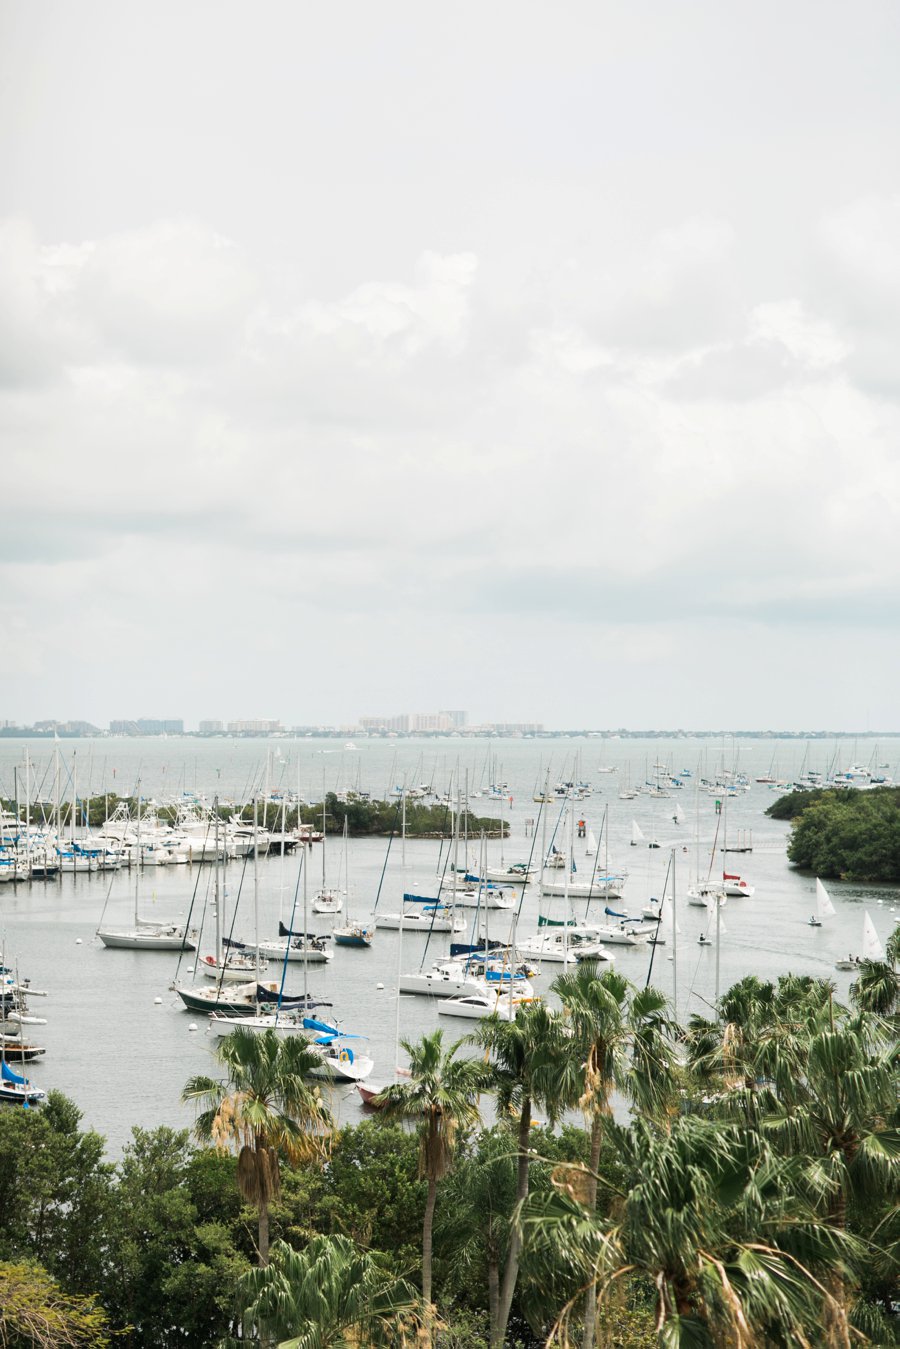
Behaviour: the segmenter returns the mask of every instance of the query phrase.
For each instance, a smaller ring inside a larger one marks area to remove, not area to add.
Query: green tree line
[[[42,1110],[0,1111],[0,1345],[113,1344],[221,1349],[248,1344],[308,1349],[391,1346],[480,1349],[553,1345],[761,1349],[765,1346],[896,1344],[900,1171],[898,1088],[900,993],[898,932],[883,963],[865,964],[845,1006],[828,981],[788,975],[773,983],[748,976],[726,992],[711,1015],[676,1025],[664,996],[586,962],[554,981],[555,1006],[539,1001],[521,1007],[513,1020],[488,1017],[468,1037],[448,1044],[439,1029],[405,1045],[410,1071],[381,1093],[378,1112],[360,1125],[336,1127],[326,1093],[307,1076],[314,1057],[305,1042],[240,1028],[217,1043],[218,1071],[185,1083],[184,1097],[198,1106],[194,1132],[136,1128],[118,1163],[105,1161],[102,1137],[81,1127],[77,1108],[54,1092]],[[494,1125],[482,1123],[485,1093],[494,1102]]]
[[[900,788],[876,788],[868,791],[836,790],[791,793],[775,802],[766,812],[774,817],[793,821],[787,856],[796,865],[814,872],[822,877],[860,882],[900,882]]]
[[[401,827],[401,807],[394,801],[365,800],[351,796],[342,800],[334,793],[327,793],[324,805],[325,833],[342,835],[345,819],[350,837],[399,834]],[[258,802],[256,813],[259,827],[275,831],[293,831],[301,823],[319,831],[323,829],[323,805],[306,805],[284,809],[279,801]],[[447,806],[408,799],[406,809],[406,832],[409,837],[448,838],[454,827],[454,816]],[[137,800],[133,797],[108,793],[78,800],[75,815],[76,825],[100,829],[120,805],[125,807],[131,819],[137,819]],[[489,837],[509,836],[509,823],[495,817],[478,817],[467,810],[460,814],[459,832],[475,839],[483,832]],[[252,824],[254,812],[253,802],[240,806],[221,804],[209,813],[214,820],[216,812],[223,822],[236,818],[246,824]],[[31,824],[55,823],[56,810],[47,803],[31,806]],[[153,806],[153,813],[164,823],[176,824],[179,810],[175,805]],[[70,800],[60,803],[59,814],[64,828],[71,823],[73,807]],[[0,799],[0,807],[15,814],[17,802]],[[24,823],[26,816],[25,805],[18,802],[18,816]],[[141,810],[146,814],[149,808],[145,800]]]

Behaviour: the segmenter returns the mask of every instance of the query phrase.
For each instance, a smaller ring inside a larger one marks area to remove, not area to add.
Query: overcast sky
[[[0,719],[158,717],[279,717],[287,723],[350,723],[359,716],[460,706],[476,720],[540,720],[549,726],[899,728],[900,648],[900,10],[895,2],[583,2],[370,3],[0,0]]]

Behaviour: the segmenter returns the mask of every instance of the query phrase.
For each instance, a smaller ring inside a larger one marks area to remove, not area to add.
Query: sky
[[[411,3],[147,0],[0,1],[0,720],[141,718],[277,718],[288,724],[353,724],[358,717],[466,707],[472,720],[539,721],[548,726],[897,730],[900,636],[900,11],[894,2],[732,0]]]

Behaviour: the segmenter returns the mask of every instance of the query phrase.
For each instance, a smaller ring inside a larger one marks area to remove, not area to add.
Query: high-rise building
[[[201,735],[212,734],[221,734],[224,730],[224,723],[220,720],[201,720],[199,723],[199,732]]]

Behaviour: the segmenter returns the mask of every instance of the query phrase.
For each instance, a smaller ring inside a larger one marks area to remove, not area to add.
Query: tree
[[[563,1109],[573,1103],[577,1095],[578,1075],[561,1016],[540,1001],[519,1007],[513,1020],[495,1014],[482,1020],[471,1038],[491,1055],[491,1080],[501,1113],[517,1112],[519,1117],[516,1151],[517,1161],[515,1204],[521,1207],[529,1192],[529,1171],[533,1154],[531,1148],[532,1109],[536,1103],[545,1108],[552,1123]],[[521,1234],[517,1224],[510,1233],[502,1283],[496,1303],[491,1305],[492,1346],[501,1345],[505,1335],[518,1275],[521,1250]]]
[[[282,1349],[372,1349],[376,1346],[400,1347],[417,1343],[418,1296],[412,1285],[392,1271],[386,1256],[360,1251],[346,1236],[315,1236],[301,1252],[278,1240],[273,1244],[269,1265],[248,1272],[238,1287],[248,1339],[255,1329],[263,1343],[275,1339]]]
[[[610,1096],[615,1089],[624,1092],[641,1112],[657,1119],[666,1115],[674,1099],[676,1077],[672,1033],[665,996],[652,988],[638,990],[615,970],[599,972],[595,962],[584,962],[555,979],[552,989],[560,998],[574,1033],[569,1052],[580,1063],[583,1089],[579,1103],[591,1122],[591,1146],[585,1185],[585,1204],[592,1214],[597,1205],[597,1176],[605,1121],[610,1117]],[[585,1303],[583,1349],[594,1344],[596,1302],[593,1290],[588,1290]]]
[[[93,1298],[66,1294],[39,1264],[1,1262],[0,1267],[0,1346],[4,1349],[79,1349],[106,1349],[110,1344],[106,1315]]]
[[[237,1185],[245,1201],[256,1206],[258,1213],[258,1254],[261,1267],[268,1262],[270,1205],[280,1192],[279,1151],[294,1164],[323,1155],[332,1119],[317,1087],[310,1087],[305,1078],[322,1060],[301,1037],[281,1038],[273,1028],[259,1034],[239,1026],[234,1033],[217,1041],[216,1056],[228,1074],[222,1081],[199,1075],[187,1082],[181,1098],[200,1102],[205,1108],[198,1117],[194,1131],[199,1140],[210,1141],[221,1151],[235,1150],[238,1158]]]
[[[582,1272],[583,1283],[597,1283],[599,1303],[604,1307],[620,1280],[639,1277],[656,1290],[656,1330],[662,1345],[707,1349],[724,1344],[744,1347],[763,1343],[850,1346],[847,1312],[825,1284],[830,1272],[860,1256],[859,1243],[820,1220],[798,1184],[794,1162],[776,1156],[757,1132],[738,1124],[688,1117],[675,1120],[668,1134],[642,1119],[627,1129],[609,1126],[630,1179],[611,1214],[592,1213],[561,1177],[558,1194],[531,1199],[524,1213],[528,1244],[535,1258],[542,1252],[554,1265],[561,1258]],[[562,1311],[550,1341],[566,1343],[575,1298]]]
[[[427,1332],[430,1338],[432,1290],[432,1244],[437,1185],[450,1170],[460,1128],[475,1126],[480,1120],[476,1096],[486,1085],[489,1077],[483,1064],[475,1060],[455,1057],[464,1041],[454,1042],[446,1052],[443,1045],[443,1032],[439,1029],[414,1044],[404,1041],[403,1046],[409,1058],[409,1081],[389,1085],[377,1098],[385,1121],[399,1119],[419,1123],[419,1175],[427,1181],[427,1193],[422,1232],[422,1278]]]
[[[851,997],[859,1009],[885,1016],[897,1016],[900,1011],[900,974],[897,967],[900,962],[900,927],[896,927],[888,939],[886,946],[886,957],[884,961],[862,961],[859,978],[851,987]]]

